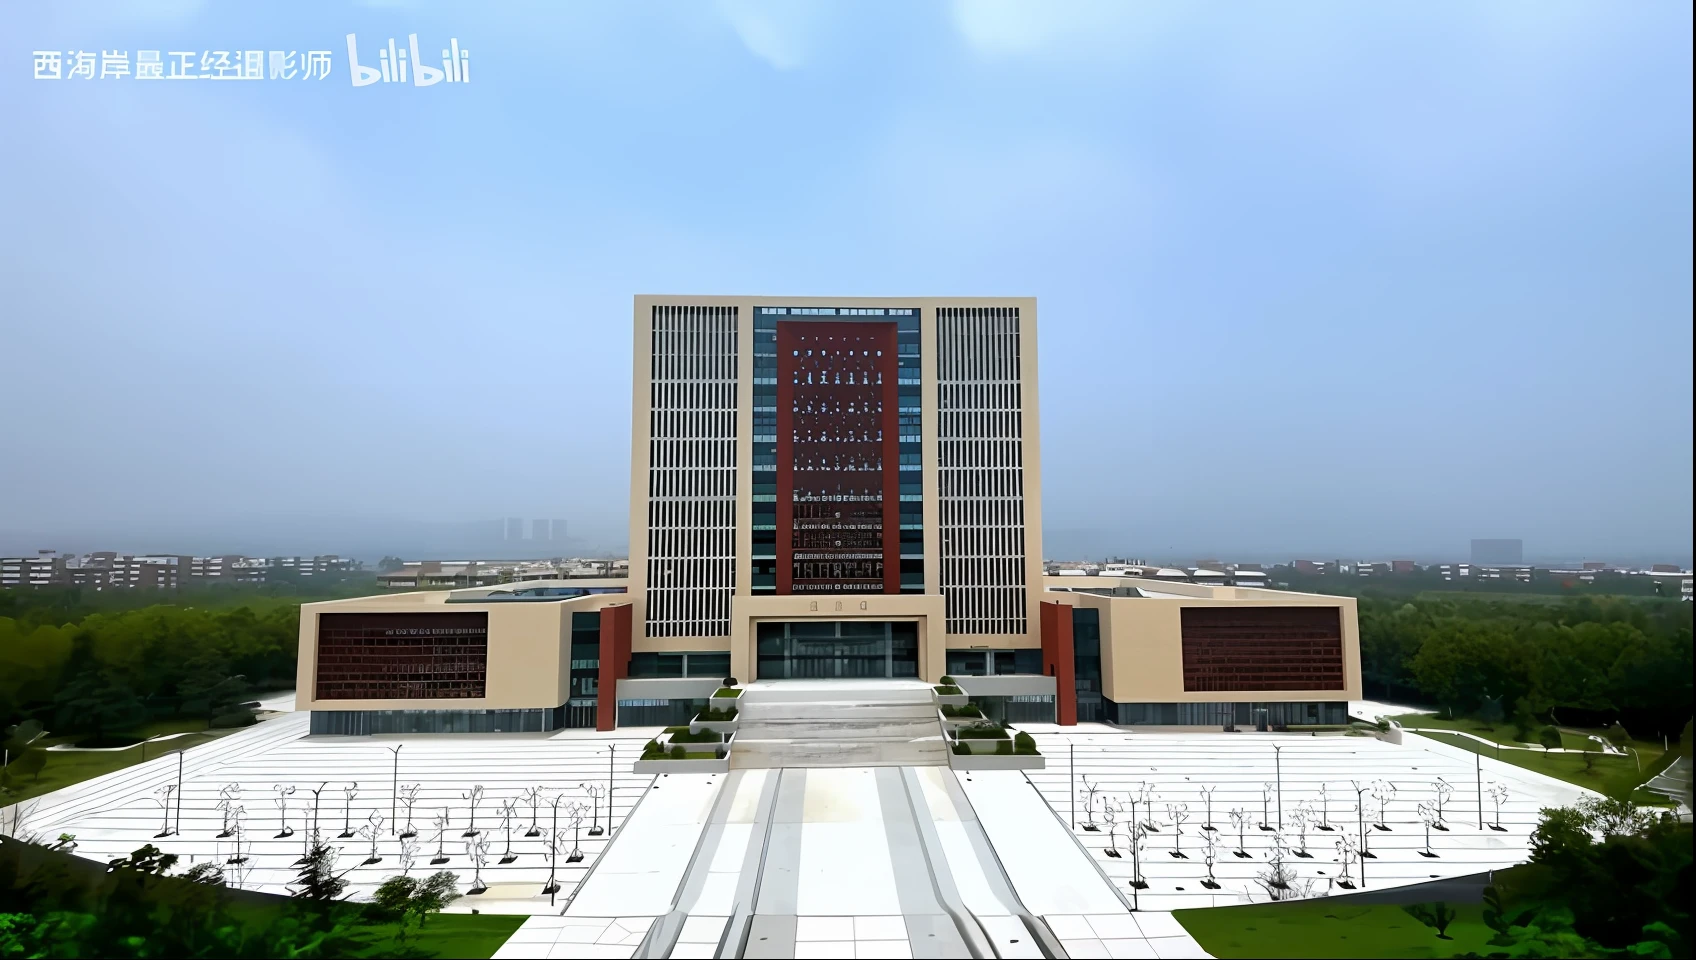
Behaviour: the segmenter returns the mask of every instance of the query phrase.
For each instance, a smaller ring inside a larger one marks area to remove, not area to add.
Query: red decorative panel
[[[487,667],[487,614],[482,612],[396,613],[331,613],[319,614],[315,690],[316,699],[451,699],[484,697]]]
[[[597,730],[608,731],[615,729],[617,722],[617,682],[627,675],[632,646],[633,608],[629,603],[604,607],[600,611],[600,632],[599,672],[597,694]]]
[[[1056,678],[1056,723],[1060,725],[1075,725],[1077,721],[1077,692],[1075,674],[1076,665],[1071,606],[1057,602],[1041,602],[1040,608],[1041,650],[1045,674]]]
[[[1234,691],[1341,690],[1345,688],[1340,609],[1333,607],[1220,607],[1186,607],[1181,610],[1184,689],[1189,692]]]
[[[777,469],[777,593],[898,593],[900,587],[897,327],[893,321],[820,321],[778,321]]]

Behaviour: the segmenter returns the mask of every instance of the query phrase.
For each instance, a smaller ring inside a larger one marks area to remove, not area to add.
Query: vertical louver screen
[[[647,636],[654,637],[727,636],[734,583],[738,313],[735,307],[655,306],[652,313],[651,412],[648,483]]]
[[[1024,519],[1019,309],[1010,307],[962,308],[937,308],[939,530],[941,550],[941,590],[946,602],[946,631],[951,634],[1025,634],[1027,627]]]

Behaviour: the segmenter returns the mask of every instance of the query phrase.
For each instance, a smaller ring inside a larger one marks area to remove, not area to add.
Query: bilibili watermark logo
[[[394,37],[388,38],[386,47],[379,47],[376,67],[360,64],[356,34],[346,34],[349,68],[353,86],[361,88],[378,82],[407,84],[410,58],[412,85],[420,87],[431,86],[441,82],[456,83],[470,83],[470,52],[460,47],[457,38],[451,38],[449,47],[441,49],[440,68],[426,64],[420,50],[417,34],[409,34],[407,46],[398,48]]]
[[[130,50],[71,50],[32,50],[34,80],[58,81],[233,81],[326,80],[337,74],[331,50],[136,50],[132,59]],[[439,67],[426,62],[417,34],[409,34],[403,47],[392,36],[377,48],[376,62],[361,63],[357,35],[350,33],[345,36],[348,57],[344,72],[354,88],[389,83],[424,88],[442,83],[471,83],[471,52],[452,37],[440,51]]]

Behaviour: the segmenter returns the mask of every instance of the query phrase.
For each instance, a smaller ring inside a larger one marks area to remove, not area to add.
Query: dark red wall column
[[[1045,674],[1056,678],[1056,722],[1061,725],[1075,725],[1077,721],[1074,648],[1071,606],[1057,602],[1042,602],[1040,615],[1042,654]]]
[[[617,681],[626,675],[631,652],[632,608],[630,604],[603,607],[600,611],[600,644],[597,698],[597,731],[611,731],[617,727]]]

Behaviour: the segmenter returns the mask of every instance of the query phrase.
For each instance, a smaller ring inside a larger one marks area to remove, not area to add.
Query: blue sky
[[[635,292],[1036,295],[1039,311],[1048,551],[1158,557],[1461,556],[1470,537],[1523,537],[1532,557],[1686,560],[1691,556],[1691,9],[1689,3],[1144,3],[1116,2],[230,3],[160,0],[125,4],[12,3],[0,8],[0,185],[0,375],[12,408],[0,421],[0,548],[103,543],[130,549],[263,549],[291,532],[345,553],[362,525],[517,515],[568,517],[587,543],[622,546],[628,482],[630,298]],[[243,84],[31,80],[34,49],[332,49],[332,78]],[[345,33],[372,45],[416,31],[427,50],[455,37],[472,53],[471,85],[352,88],[346,72]]]

